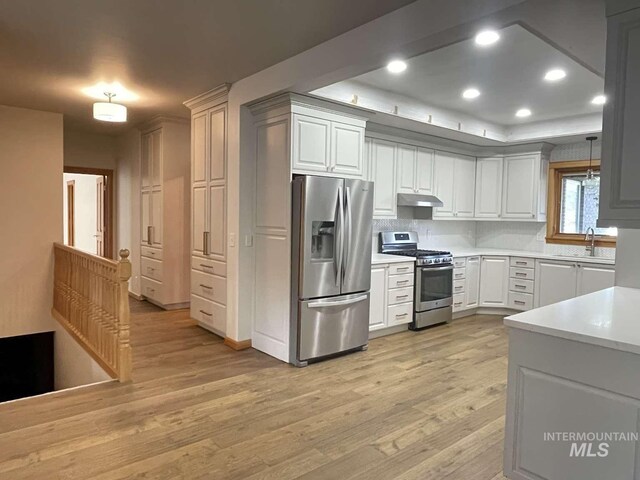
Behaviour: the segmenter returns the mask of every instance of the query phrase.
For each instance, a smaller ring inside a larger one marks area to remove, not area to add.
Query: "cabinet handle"
[[[396,314],[396,318],[399,318],[408,316],[408,313],[404,313],[400,314]]]
[[[405,294],[406,295],[396,295],[396,299],[399,299],[406,298],[409,296]]]
[[[523,261],[516,261],[515,263],[518,265],[527,265],[527,262]]]
[[[395,283],[400,284],[404,284],[409,282],[409,280],[399,280]]]
[[[203,231],[203,255],[207,256],[210,254],[209,249],[209,232],[207,231]]]
[[[200,266],[204,268],[213,268],[213,266],[211,265],[201,263]]]
[[[213,287],[203,284],[200,284],[200,287],[210,290],[213,290]]]
[[[152,226],[148,226],[147,229],[147,241],[148,245],[152,245]]]
[[[526,289],[526,286],[524,285],[516,285],[518,284],[514,285],[516,288],[525,289]]]
[[[456,302],[458,303],[454,303],[454,306],[458,307],[462,305],[462,302]]]
[[[514,303],[520,305],[525,305],[525,302],[517,300],[515,300]]]
[[[457,286],[456,285],[455,290],[460,290],[464,287],[462,286]]]
[[[406,266],[408,267],[397,267],[397,271],[402,271],[407,270],[411,267]]]
[[[516,272],[515,275],[518,276],[522,277],[526,277],[527,275],[526,273],[518,272]]]
[[[199,309],[200,313],[201,313],[211,317],[212,315],[212,314],[205,311],[201,309],[200,311]]]

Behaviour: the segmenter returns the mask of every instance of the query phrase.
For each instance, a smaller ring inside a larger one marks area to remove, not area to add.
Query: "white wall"
[[[74,246],[79,249],[93,254],[97,254],[96,230],[97,216],[97,197],[96,186],[97,180],[101,176],[84,174],[76,174],[64,173],[63,178],[63,225],[64,243],[68,245],[68,204],[67,183],[70,181],[75,181],[74,190],[75,199],[74,204],[75,208],[74,213],[74,236],[75,242]]]
[[[64,166],[85,167],[116,170],[116,142],[115,138],[111,136],[78,130],[64,128]]]
[[[125,249],[130,250],[130,260],[132,264],[132,274],[129,284],[129,291],[136,295],[140,295],[140,213],[140,163],[141,143],[140,130],[132,129],[116,138],[116,196],[116,250]]]
[[[63,192],[61,188],[63,169],[63,120],[60,114],[0,106],[0,217],[3,221],[3,233],[0,238],[0,337],[5,337],[47,331],[55,331],[55,384],[57,389],[101,381],[107,378],[106,374],[68,335],[51,316],[53,292],[53,243],[62,241]]]

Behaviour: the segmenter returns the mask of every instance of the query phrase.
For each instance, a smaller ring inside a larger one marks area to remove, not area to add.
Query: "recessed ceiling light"
[[[406,70],[407,68],[407,63],[401,60],[395,60],[390,62],[389,62],[387,66],[387,70],[392,73],[400,73]]]
[[[522,118],[530,116],[532,112],[528,109],[526,108],[522,108],[518,110],[515,115],[518,117]]]
[[[566,77],[566,73],[564,70],[560,69],[554,69],[550,70],[545,74],[544,79],[551,82],[560,80]]]
[[[480,96],[480,91],[475,88],[470,88],[465,90],[462,94],[463,98],[468,99],[474,99]]]
[[[487,46],[496,43],[500,39],[500,35],[496,31],[490,30],[485,30],[478,33],[475,37],[475,44],[482,46]]]
[[[602,105],[606,103],[606,96],[604,95],[596,95],[591,101],[592,104],[597,105]]]

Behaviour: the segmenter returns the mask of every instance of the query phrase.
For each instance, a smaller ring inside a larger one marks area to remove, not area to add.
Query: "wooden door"
[[[209,224],[210,228],[209,235],[209,255],[216,257],[220,260],[225,260],[226,256],[225,242],[226,236],[226,190],[224,185],[214,185],[209,188]]]
[[[104,216],[105,208],[105,194],[106,190],[105,185],[105,179],[102,175],[96,178],[96,231],[95,235],[96,241],[96,255],[101,256],[105,256],[105,214]]]
[[[152,144],[151,149],[151,170],[152,186],[159,189],[162,185],[162,130],[160,129],[151,133]]]
[[[360,127],[336,122],[331,122],[331,153],[330,168],[333,173],[357,177],[361,178],[363,173],[364,145],[364,128]]]
[[[468,309],[479,307],[480,272],[480,257],[468,257],[466,265],[465,294],[465,301],[464,308]]]
[[[480,307],[506,307],[508,298],[509,264],[509,257],[495,256],[482,257],[481,263],[480,284]]]
[[[371,289],[370,294],[371,302],[370,306],[369,327],[370,331],[378,330],[387,326],[387,303],[387,266],[383,265],[378,266],[373,266],[371,272]]]
[[[434,151],[426,148],[418,147],[417,151],[416,166],[416,181],[417,193],[422,194],[432,194],[433,190]]]
[[[501,216],[502,202],[502,190],[503,160],[502,156],[492,158],[481,158],[477,160],[476,167],[475,218],[498,218]]]
[[[535,280],[535,307],[541,307],[576,297],[577,275],[577,265],[573,263],[541,260],[536,263]]]
[[[142,136],[141,155],[141,163],[140,167],[141,171],[141,184],[142,188],[146,188],[151,187],[151,161],[152,141],[151,134],[147,134]]]
[[[302,173],[311,172],[329,172],[330,138],[331,121],[310,117],[303,115],[293,114],[293,143],[292,147],[293,163],[293,169]]]
[[[156,190],[151,192],[151,227],[152,225],[151,234],[151,244],[158,247],[162,246],[163,240],[163,208],[162,204],[163,200],[162,191]]]
[[[374,183],[374,217],[396,217],[396,144],[391,142],[376,139],[372,143],[372,163]]]
[[[579,296],[584,295],[612,287],[614,286],[615,276],[615,270],[613,267],[609,267],[586,264],[578,264],[577,287],[576,295]]]
[[[454,217],[470,218],[474,216],[475,192],[475,179],[476,159],[472,157],[459,156],[455,161],[454,166]]]
[[[225,181],[226,177],[226,118],[227,110],[226,105],[218,109],[210,112],[208,121],[210,133],[209,152],[209,180],[213,182]]]
[[[398,145],[397,174],[397,193],[404,193],[413,194],[417,192],[416,171],[416,163],[417,151],[416,147],[400,144]]]
[[[505,218],[532,219],[536,217],[537,199],[537,187],[538,177],[540,173],[538,167],[538,155],[520,155],[516,156],[509,156],[504,158],[503,202],[502,215]]]
[[[435,173],[435,196],[439,198],[443,203],[442,207],[433,208],[433,217],[453,217],[454,211],[454,170],[455,156],[442,152],[435,152],[435,163],[434,167]]]
[[[146,245],[151,245],[151,229],[152,225],[151,212],[151,191],[141,191],[141,242]]]

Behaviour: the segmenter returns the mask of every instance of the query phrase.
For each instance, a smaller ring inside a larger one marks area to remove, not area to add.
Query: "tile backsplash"
[[[542,223],[520,222],[510,222],[425,220],[385,219],[373,219],[373,245],[374,251],[378,251],[378,232],[392,230],[403,231],[418,231],[420,242],[418,247],[428,249],[492,248],[538,252],[560,255],[584,254],[585,246],[550,244],[545,243],[546,224]],[[596,256],[611,258],[615,258],[615,249],[597,247]]]

